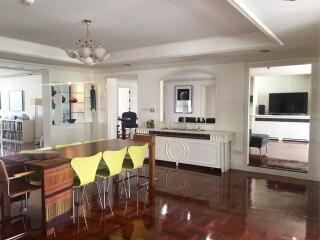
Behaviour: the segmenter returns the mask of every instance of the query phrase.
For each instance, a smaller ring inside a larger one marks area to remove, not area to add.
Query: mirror
[[[171,79],[163,81],[163,122],[183,122],[185,121],[189,123],[215,123],[216,115],[216,96],[216,82],[214,78],[202,77],[197,78],[196,75],[193,79],[187,78]]]

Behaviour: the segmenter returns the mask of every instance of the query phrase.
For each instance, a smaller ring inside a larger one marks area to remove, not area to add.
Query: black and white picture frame
[[[10,91],[9,96],[9,107],[10,111],[19,112],[25,111],[24,110],[24,91],[20,90],[15,90],[17,91]]]
[[[192,113],[192,86],[190,85],[187,85],[183,86],[175,86],[175,113]]]

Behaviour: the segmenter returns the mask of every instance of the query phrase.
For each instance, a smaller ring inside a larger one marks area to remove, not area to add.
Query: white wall
[[[232,152],[232,168],[241,168],[242,162],[244,158],[243,151],[243,137],[244,101],[245,79],[245,70],[246,68],[244,63],[236,63],[234,64],[208,65],[204,66],[184,68],[167,68],[139,71],[140,79],[139,78],[140,94],[140,126],[145,126],[146,122],[151,119],[155,119],[155,123],[159,125],[160,117],[160,81],[166,80],[173,72],[187,70],[198,72],[208,72],[211,76],[215,76],[217,87],[217,118],[214,127],[217,130],[227,130],[235,133],[235,139]],[[151,112],[144,110],[150,108],[155,108],[156,112]]]
[[[33,103],[35,98],[42,98],[42,81],[40,75],[35,75],[33,76],[29,76],[17,78],[2,79],[0,80],[1,104],[0,115],[3,117],[9,117],[15,115],[27,114],[30,118],[30,119],[34,120],[35,116],[35,107]],[[9,95],[10,91],[14,91],[15,90],[24,90],[24,111],[20,112],[14,112],[10,111],[9,106]],[[43,115],[42,110],[42,106],[38,106],[38,136],[39,138],[42,134],[43,129],[42,126]]]
[[[182,80],[176,81],[172,80],[168,80],[164,82],[163,88],[164,110],[164,121],[169,122],[178,122],[178,117],[206,117],[204,114],[204,107],[205,103],[204,98],[204,86],[213,86],[216,82],[213,80]],[[192,113],[188,114],[178,113],[175,112],[175,86],[183,86],[185,85],[191,85],[193,90],[192,97]],[[210,116],[213,117],[215,116]]]
[[[305,75],[298,75],[276,76],[258,76],[254,77],[254,88],[253,92],[254,100],[254,106],[262,105],[266,105],[266,114],[270,113],[269,112],[269,93],[279,93],[302,92],[308,92],[308,114],[310,114],[311,108],[311,74]],[[255,106],[255,112],[257,115],[257,110]]]
[[[311,121],[310,165],[310,171],[308,174],[277,170],[247,166],[248,152],[248,126],[249,104],[249,66],[256,67],[265,65],[270,66],[271,62],[266,63],[260,63],[247,65],[246,63],[218,64],[219,65],[205,65],[185,67],[177,67],[141,70],[133,72],[121,72],[116,74],[139,74],[140,105],[139,109],[140,115],[141,126],[145,126],[146,121],[153,118],[159,127],[160,115],[160,82],[167,79],[175,72],[187,70],[194,71],[203,71],[215,76],[217,87],[217,119],[214,129],[230,131],[235,133],[235,137],[232,149],[231,158],[233,159],[230,168],[278,175],[308,179],[320,180],[319,158],[320,140],[319,116],[320,111],[319,104],[312,104]],[[319,101],[320,84],[319,75],[319,67],[317,64],[317,70],[313,68],[312,85],[312,102]],[[295,60],[278,62],[274,64],[285,65],[307,63],[314,61],[314,59],[308,60]],[[146,111],[150,108],[155,108],[155,112]]]
[[[85,83],[94,83],[95,76],[93,71],[77,69],[71,69],[56,68],[52,69],[48,69],[45,74],[46,75],[44,79],[45,80],[43,88],[47,94],[43,96],[45,104],[49,105],[49,111],[47,110],[44,118],[45,124],[45,146],[54,146],[57,144],[64,144],[81,141],[90,140],[92,136],[92,123],[82,123],[55,125],[57,126],[51,124],[53,116],[52,117],[51,98],[51,84],[65,84],[72,83],[70,84]]]

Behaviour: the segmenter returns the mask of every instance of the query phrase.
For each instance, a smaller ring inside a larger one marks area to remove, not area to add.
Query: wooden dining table
[[[41,174],[42,211],[43,219],[43,225],[47,235],[51,234],[55,227],[69,220],[72,214],[72,189],[74,177],[74,172],[69,161],[73,158],[78,157],[85,157],[94,155],[107,150],[119,150],[125,147],[136,146],[140,146],[148,142],[149,146],[149,181],[150,191],[155,190],[155,140],[153,136],[141,135],[138,141],[117,139],[113,140],[107,140],[81,144],[58,149],[54,149],[54,153],[49,154],[45,153],[41,154],[19,154],[1,158],[6,162],[24,163],[32,169],[37,169]],[[5,191],[7,191],[6,185],[0,183],[0,189],[3,202],[1,212],[5,219],[10,218],[10,200]]]

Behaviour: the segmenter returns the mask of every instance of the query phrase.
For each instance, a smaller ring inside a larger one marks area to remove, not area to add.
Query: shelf
[[[14,130],[2,129],[2,131],[16,132],[23,132],[20,130]]]
[[[14,140],[5,138],[1,138],[1,141],[9,142],[18,143],[23,143],[23,141],[19,140]]]

